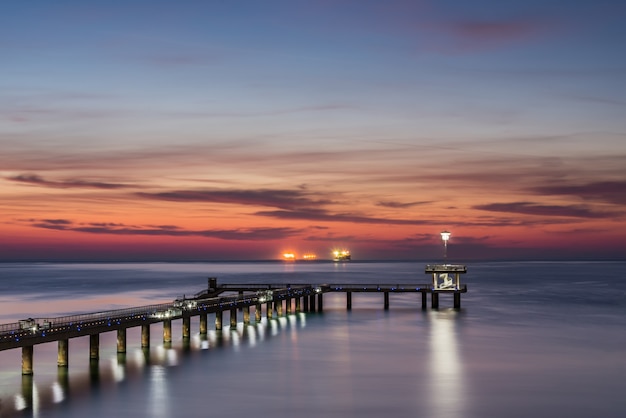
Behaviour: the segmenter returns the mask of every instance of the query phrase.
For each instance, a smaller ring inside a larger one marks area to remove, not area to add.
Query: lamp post
[[[447,243],[450,238],[451,234],[451,233],[447,231],[444,231],[440,233],[440,234],[444,244],[444,265],[447,264]]]

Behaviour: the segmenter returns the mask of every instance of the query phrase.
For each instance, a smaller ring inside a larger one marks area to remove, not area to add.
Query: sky
[[[335,247],[349,249],[354,260],[399,259],[440,261],[444,254],[440,231],[451,231],[447,260],[554,259],[626,259],[626,24],[626,3],[602,0],[474,0],[310,0],[150,1],[7,0],[0,3],[0,261],[66,260],[278,260],[285,251],[328,258]]]

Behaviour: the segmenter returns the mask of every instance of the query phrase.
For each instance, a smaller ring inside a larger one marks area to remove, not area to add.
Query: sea
[[[626,417],[626,261],[469,262],[460,282],[469,288],[462,297],[460,309],[454,309],[451,295],[441,295],[439,309],[422,309],[420,293],[390,294],[389,309],[384,310],[383,293],[353,293],[351,310],[347,310],[344,293],[325,293],[323,312],[291,313],[260,320],[230,328],[226,311],[223,330],[215,331],[210,314],[208,337],[200,338],[198,316],[191,319],[191,340],[183,341],[181,321],[173,321],[172,344],[163,344],[161,324],[151,326],[151,348],[141,350],[139,328],[128,329],[126,354],[116,354],[116,332],[100,334],[100,361],[95,365],[89,362],[89,337],[81,337],[69,340],[69,368],[57,368],[57,343],[35,345],[33,376],[21,375],[21,349],[0,351],[0,417],[233,417],[416,418]],[[202,291],[212,276],[221,284],[257,283],[312,284],[387,284],[430,283],[424,262],[298,262],[0,263],[0,324],[10,323],[27,318],[43,318],[168,302]]]

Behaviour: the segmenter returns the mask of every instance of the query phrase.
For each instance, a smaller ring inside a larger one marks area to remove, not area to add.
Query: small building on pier
[[[433,290],[460,290],[461,287],[460,282],[460,275],[467,272],[467,268],[465,265],[455,264],[427,264],[424,272],[432,274],[432,282]]]

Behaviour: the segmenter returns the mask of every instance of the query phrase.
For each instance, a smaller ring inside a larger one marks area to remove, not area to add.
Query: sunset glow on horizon
[[[1,6],[0,151],[0,261],[46,260],[280,260],[285,252],[330,260],[334,248],[349,248],[354,260],[391,259],[439,259],[442,253],[440,231],[451,231],[448,259],[601,259],[626,257],[626,72],[624,6],[613,2],[538,2],[329,1],[205,2],[130,1],[122,6],[73,0],[65,2],[13,2]]]

